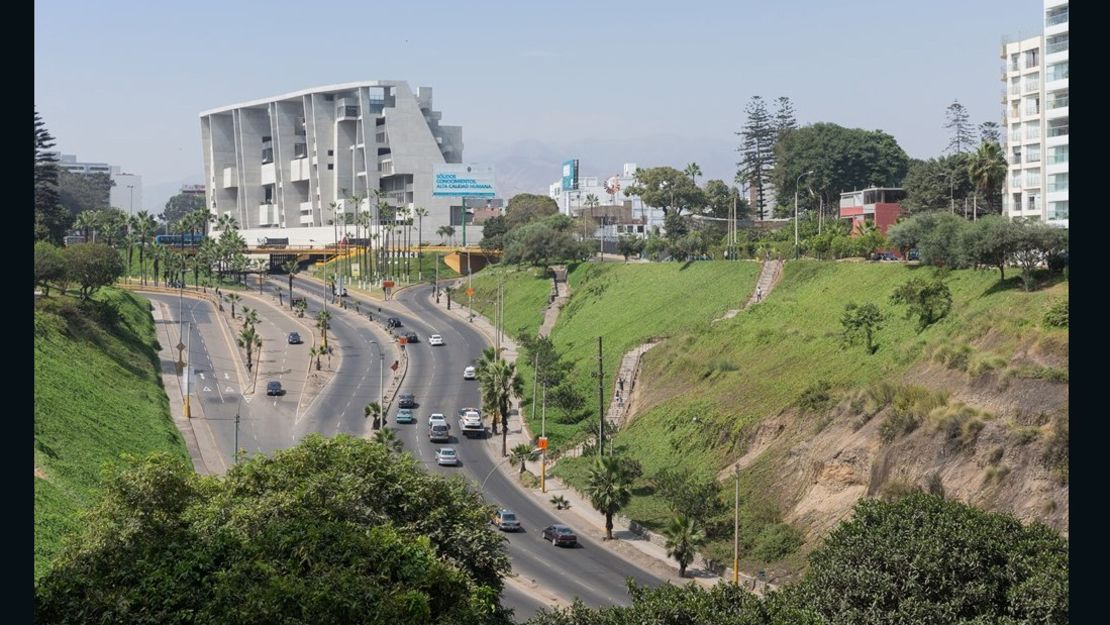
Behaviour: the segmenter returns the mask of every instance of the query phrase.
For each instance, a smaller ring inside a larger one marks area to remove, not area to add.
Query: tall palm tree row
[[[588,474],[587,494],[593,507],[599,512],[605,515],[606,521],[606,539],[612,539],[612,517],[627,505],[631,498],[631,491],[632,479],[622,464],[619,456],[605,456],[597,459]]]
[[[246,352],[246,364],[248,372],[252,371],[252,354],[260,350],[262,343],[262,338],[258,334],[253,324],[245,324],[240,331],[237,341],[240,347],[244,348]]]
[[[140,279],[142,284],[146,285],[145,257],[148,241],[152,241],[157,228],[157,223],[153,216],[147,211],[143,210],[136,214],[135,229],[138,236],[140,263]]]
[[[423,243],[422,238],[422,218],[428,215],[428,209],[421,207],[415,207],[413,212],[418,221],[417,243],[418,251],[417,257],[418,277],[419,282],[423,280],[422,273],[422,258],[423,260],[422,247]]]
[[[290,309],[293,310],[293,283],[295,274],[299,272],[299,265],[294,258],[285,262],[281,265],[281,269],[287,273],[288,277],[289,301]]]
[[[480,361],[477,375],[484,408],[495,419],[492,430],[495,435],[499,424],[501,426],[502,440],[502,455],[507,457],[507,421],[513,398],[522,396],[523,390],[523,382],[516,369],[515,364],[497,357],[490,363]]]
[[[322,336],[322,344],[325,350],[328,350],[327,337],[327,330],[329,326],[330,314],[328,311],[320,311],[317,315],[317,328],[321,330]]]

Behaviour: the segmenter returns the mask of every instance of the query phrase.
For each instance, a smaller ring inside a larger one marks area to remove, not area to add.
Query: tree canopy
[[[802,179],[798,205],[808,209],[816,207],[816,200],[805,190],[812,189],[823,199],[827,207],[838,201],[841,192],[875,186],[898,186],[905,175],[909,164],[908,157],[892,136],[879,130],[849,129],[830,123],[817,123],[787,132],[775,146],[775,168],[772,173],[772,180],[778,192],[779,206],[792,206],[798,176],[804,172],[813,172]]]
[[[506,231],[535,222],[559,213],[559,208],[555,200],[547,196],[528,193],[521,193],[510,198],[505,210],[505,221]]]
[[[689,213],[698,212],[707,204],[704,192],[694,184],[692,178],[680,170],[668,166],[637,169],[633,183],[624,190],[625,196],[638,196],[646,205],[662,209],[665,215],[685,211]]]
[[[180,220],[198,209],[205,209],[205,197],[193,194],[179,193],[169,198],[166,203],[162,217],[165,222],[171,224],[177,224]]]
[[[241,462],[222,477],[199,476],[181,462],[164,455],[148,457],[114,477],[107,486],[103,500],[92,509],[78,539],[71,542],[36,588],[36,612],[43,622],[214,623],[508,623],[497,602],[502,576],[510,570],[501,535],[483,530],[493,509],[460,480],[429,475],[409,454],[396,455],[384,445],[343,435],[329,439],[313,434],[296,447]]]

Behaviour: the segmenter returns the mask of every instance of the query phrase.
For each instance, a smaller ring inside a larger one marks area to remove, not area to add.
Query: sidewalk
[[[641,529],[639,534],[632,529],[633,523],[622,516],[615,514],[613,533],[615,540],[601,543],[623,557],[675,582],[684,583],[693,579],[709,587],[723,579],[694,564],[687,568],[687,578],[677,578],[678,563],[667,556],[664,538]],[[570,526],[588,528],[588,536],[600,538],[605,536],[605,517],[594,509],[587,498],[559,479],[548,474],[546,478],[546,493],[520,485],[518,477],[519,469],[503,463],[498,468],[512,483],[550,507],[549,499],[554,495],[561,495],[572,505],[566,510],[557,510],[551,505],[550,512],[566,520]],[[510,424],[514,423],[512,417],[516,417],[515,428],[510,428],[506,447],[510,450],[518,444],[535,445],[537,439],[520,416],[520,401],[512,402]],[[496,330],[489,320],[475,311],[472,325],[484,334],[492,346]],[[517,346],[511,338],[502,337],[503,357],[514,363],[517,356]],[[492,459],[501,458],[501,434],[485,439]],[[768,585],[741,572],[740,577],[747,588],[761,593]],[[466,307],[454,302],[449,312],[464,320],[468,317]],[[541,462],[528,461],[525,468],[537,477],[541,473]],[[446,311],[446,297],[438,306]],[[731,567],[726,572],[724,579],[731,579]]]

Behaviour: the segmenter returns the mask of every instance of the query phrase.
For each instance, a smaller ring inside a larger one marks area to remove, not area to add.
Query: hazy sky
[[[944,109],[955,97],[966,105],[975,123],[1000,117],[1000,41],[1039,34],[1043,18],[1041,0],[797,0],[709,2],[469,1],[379,2],[360,0],[318,2],[195,0],[188,2],[37,0],[35,4],[35,102],[62,151],[88,161],[107,161],[144,177],[146,209],[159,211],[166,197],[151,197],[150,187],[202,174],[199,111],[321,85],[363,80],[395,79],[434,89],[435,108],[443,112],[443,123],[463,126],[466,150],[471,153],[523,139],[557,142],[673,134],[702,138],[732,138],[743,122],[743,107],[752,95],[792,97],[801,124],[823,121],[890,132],[912,157],[933,157],[945,147]]]

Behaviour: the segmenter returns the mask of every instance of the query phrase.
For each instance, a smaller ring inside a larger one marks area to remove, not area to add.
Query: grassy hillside
[[[167,451],[189,462],[185,446],[169,415],[168,401],[161,384],[155,334],[147,300],[129,293],[106,289],[97,296],[97,307],[81,307],[75,299],[57,295],[37,301],[35,315],[35,405],[34,409],[35,501],[35,579],[44,573],[66,534],[79,524],[78,511],[95,501],[102,467],[109,462],[119,461],[122,453],[143,454],[152,451]],[[102,312],[110,307],[118,311],[118,317]]]
[[[749,263],[711,262],[657,264],[589,263],[571,267],[568,278],[572,293],[550,336],[562,357],[574,365],[571,377],[593,415],[597,409],[597,336],[603,336],[603,362],[607,403],[613,392],[617,370],[624,353],[652,338],[707,330],[712,320],[721,316],[727,309],[736,307],[751,294],[760,266]],[[552,283],[536,270],[499,269],[505,271],[506,287],[505,325],[514,337],[523,329],[534,335],[542,321],[542,315]],[[580,435],[587,422],[562,423],[549,412],[547,434],[556,449]],[[483,273],[475,277],[476,307],[487,316],[493,313],[492,298],[498,273]],[[525,362],[517,362],[525,382],[525,398],[531,399],[532,368]],[[530,423],[530,427],[538,432],[540,423]]]
[[[894,441],[877,439],[888,429],[895,439],[912,430],[905,419],[920,421],[918,435],[945,438],[945,430],[971,440],[993,418],[999,444],[987,460],[976,456],[975,445],[954,452],[941,450],[935,464],[945,470],[945,463],[990,463],[995,471],[1009,432],[1023,441],[1049,438],[1048,419],[1062,412],[1066,420],[1068,329],[1046,328],[1041,322],[1047,307],[1068,296],[1066,281],[1026,294],[1015,278],[1000,287],[996,271],[954,271],[945,278],[954,299],[949,316],[919,333],[914,319],[904,319],[905,308],[888,303],[893,288],[916,275],[931,276],[934,270],[895,264],[802,261],[787,263],[781,283],[764,302],[730,320],[710,325],[684,316],[713,317],[701,310],[714,296],[704,283],[677,281],[665,286],[661,275],[676,265],[647,265],[643,275],[627,276],[617,292],[613,283],[587,272],[575,275],[584,297],[556,327],[556,344],[581,358],[590,338],[601,332],[610,344],[627,345],[632,331],[660,309],[668,311],[673,337],[645,355],[639,386],[641,411],[616,440],[643,464],[644,474],[627,514],[649,526],[659,527],[670,514],[665,503],[654,495],[649,478],[664,468],[684,467],[704,476],[715,476],[751,449],[762,426],[775,417],[782,423],[781,443],[757,454],[741,471],[742,524],[759,537],[746,536],[748,552],[765,542],[763,553],[776,553],[773,543],[798,541],[799,531],[781,523],[820,476],[803,473],[822,469],[822,462],[801,463],[834,417],[855,423],[844,427],[845,440],[872,417],[873,432],[861,430],[862,449],[883,448]],[[842,345],[840,318],[846,303],[876,303],[886,314],[885,326],[876,334],[877,353]],[[1003,395],[1034,385],[1063,387],[1064,401],[1038,408],[1040,415],[1021,414],[1030,399],[1007,403]],[[581,486],[589,459],[560,460],[555,472]],[[998,487],[989,474],[984,482],[964,480],[960,485],[964,493]],[[731,545],[717,544],[709,550],[719,557],[731,552]],[[866,491],[867,475],[847,480]],[[1034,472],[1031,450],[1019,462]],[[991,492],[1001,507],[1018,505]],[[670,294],[670,301],[658,300],[660,290]],[[968,407],[954,400],[957,395],[968,400]],[[992,384],[975,383],[988,375]]]

